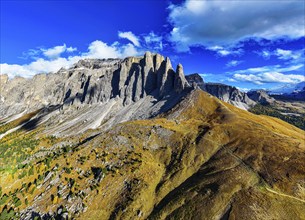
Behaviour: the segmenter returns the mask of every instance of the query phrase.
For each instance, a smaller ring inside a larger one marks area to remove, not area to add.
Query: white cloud
[[[304,55],[305,49],[295,50],[289,50],[278,48],[277,49],[272,51],[264,49],[264,50],[255,53],[257,53],[260,57],[261,55],[264,59],[268,59],[271,57],[275,57],[279,60],[288,61],[285,63],[296,64],[303,64],[305,60],[305,56]]]
[[[22,53],[22,56],[18,58],[27,59],[29,58],[34,59],[38,59],[40,54],[41,54],[41,49],[30,49],[27,51]]]
[[[126,45],[122,47],[121,53],[119,57],[137,56],[141,54],[144,54],[144,52],[140,52],[140,49],[138,52],[137,47],[136,49],[134,45],[129,43],[129,44]]]
[[[139,39],[138,37],[131,32],[130,31],[128,32],[120,32],[119,30],[118,35],[121,38],[129,39],[127,40],[131,41],[135,46],[139,47],[140,46]]]
[[[1,64],[0,65],[1,74],[8,74],[9,77],[12,78],[16,76],[22,76],[27,78],[39,73],[45,73],[58,71],[61,67],[67,68],[72,65],[75,61],[75,59],[58,58],[53,60],[47,60],[40,58],[39,59],[26,65],[22,65],[10,64],[5,63]]]
[[[150,32],[149,34],[144,36],[145,44],[146,42],[147,47],[149,47],[149,49],[154,50],[163,50],[163,37],[161,36],[156,35],[154,32]]]
[[[304,68],[304,64],[296,64],[298,65],[293,65],[285,67],[279,66],[281,65],[276,65],[266,66],[250,68],[241,70],[237,70],[232,72],[226,72],[229,74],[238,74],[249,73],[253,73],[270,72],[287,72],[300,70],[303,66]]]
[[[140,50],[138,51],[133,44],[129,43],[126,45],[121,45],[117,42],[115,42],[111,45],[108,45],[108,44],[98,40],[96,40],[89,45],[88,50],[90,50],[86,53],[83,53],[81,57],[84,58],[96,58],[100,59],[105,58],[122,58],[128,56],[136,56],[140,54]]]
[[[218,55],[222,57],[230,55],[241,55],[243,51],[243,50],[239,48],[235,49],[237,48],[229,48],[225,49],[224,47],[216,45],[217,46],[213,46],[207,47],[208,50],[215,51]]]
[[[258,1],[254,0],[242,1],[200,1],[186,0],[182,5],[169,5],[169,11],[170,11],[168,19],[173,27],[171,33],[170,40],[175,43],[178,51],[188,51],[190,46],[203,45],[203,46],[224,45],[234,44],[241,40],[251,37],[256,37],[270,39],[282,37],[296,38],[304,36],[305,15],[304,14],[305,8],[303,1]]]
[[[300,59],[302,57],[302,53],[304,53],[304,51],[302,50],[297,51],[287,50],[280,49],[278,48],[274,53],[274,55],[278,57],[278,59],[285,60],[292,60],[290,59],[295,60]]]
[[[261,56],[265,59],[269,59],[272,54],[273,53],[269,51],[265,49],[260,52],[256,52],[257,54]]]
[[[248,92],[252,89],[246,88],[236,87],[237,89],[243,92]]]
[[[114,45],[110,46],[103,42],[98,40],[91,42],[88,48],[89,51],[88,52],[83,54],[84,57],[89,58],[100,58],[98,59],[107,58],[116,58],[120,56],[120,54],[117,47]]]
[[[226,64],[226,68],[227,66],[228,68],[237,66],[243,62],[244,61],[236,60],[232,60],[230,61]]]
[[[77,51],[77,48],[75,47],[69,47],[65,49],[67,50],[66,51],[70,53]]]
[[[66,44],[65,44],[61,46],[56,46],[52,48],[46,49],[41,49],[44,55],[50,59],[54,59],[59,57],[62,53],[66,51],[67,47],[66,48]]]
[[[68,49],[65,45],[52,48],[44,51],[45,54],[48,50],[47,55],[49,59],[38,58],[34,61],[28,64],[22,65],[10,64],[4,63],[0,64],[0,74],[8,74],[9,77],[12,78],[16,76],[22,76],[27,78],[39,73],[45,73],[54,72],[58,71],[61,67],[68,68],[75,63],[82,59],[89,58],[96,58],[100,59],[105,58],[122,58],[128,56],[136,56],[144,52],[136,49],[133,44],[129,43],[125,45],[122,45],[115,41],[111,46],[101,41],[97,40],[89,44],[87,52],[83,52],[78,56],[70,56],[67,58],[60,57],[61,52]],[[72,47],[66,52],[71,52],[77,49]]]
[[[64,45],[55,46],[50,48],[45,48],[29,49],[28,51],[24,52],[23,51],[23,56],[19,58],[26,59],[30,58],[35,60],[39,59],[42,55],[48,59],[56,59],[60,57],[61,55],[62,54],[66,52],[67,53],[71,53],[77,51],[77,48],[75,47],[67,47],[66,44],[62,44]]]
[[[34,72],[28,68],[24,65],[11,64],[3,63],[1,65],[0,63],[0,68],[1,74],[8,74],[9,78],[14,78],[12,77],[18,76],[31,77],[37,73],[35,72]]]
[[[253,74],[235,74],[234,73],[233,78],[239,81],[241,81],[252,82],[256,84],[273,83],[297,83],[301,82],[305,80],[305,76],[296,74],[285,74],[277,72],[263,72],[265,73],[260,73],[255,75]]]

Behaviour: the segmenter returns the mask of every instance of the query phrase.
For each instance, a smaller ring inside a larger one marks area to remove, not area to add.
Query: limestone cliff
[[[221,100],[231,104],[242,109],[246,110],[255,105],[256,103],[255,101],[249,98],[247,94],[243,92],[232,86],[227,85],[218,83],[205,83],[199,74],[192,74],[186,76],[187,81],[195,88],[198,88],[203,90],[216,97]]]
[[[45,74],[39,74],[30,79],[19,77],[9,80],[7,75],[1,75],[0,100],[0,118],[25,111],[29,112],[46,106],[62,104],[67,105],[74,105],[80,107],[85,104],[105,103],[112,99],[121,99],[124,106],[134,103],[147,96],[150,95],[159,100],[167,96],[171,96],[175,93],[181,94],[189,85],[184,77],[182,65],[178,65],[176,73],[173,69],[169,58],[165,58],[158,54],[153,54],[147,51],[143,57],[130,57],[123,59],[89,59],[81,60],[69,69],[62,69],[55,73]]]

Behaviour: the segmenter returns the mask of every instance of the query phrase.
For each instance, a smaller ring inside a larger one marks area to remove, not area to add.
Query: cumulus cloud
[[[66,49],[66,45],[65,44],[61,46],[56,46],[52,48],[46,49],[42,49],[44,55],[49,58],[52,59],[59,57]]]
[[[54,60],[47,60],[40,58],[35,61],[25,65],[8,64],[6,63],[0,64],[1,75],[2,74],[8,74],[9,77],[12,78],[16,76],[31,77],[39,73],[45,73],[58,71],[61,67],[67,68],[73,64],[77,59],[58,58]]]
[[[204,46],[225,45],[234,44],[242,40],[250,37],[272,39],[283,37],[297,38],[305,35],[304,34],[305,17],[304,12],[304,3],[301,1],[276,1],[276,5],[274,1],[256,1],[252,0],[246,1],[198,1],[186,0],[182,5],[175,5],[173,4],[169,6],[169,21],[173,27],[170,36],[170,40],[174,42],[178,51],[188,51],[190,46],[202,45]]]
[[[99,59],[106,58],[116,58],[120,56],[119,54],[118,48],[115,42],[112,46],[111,44],[110,46],[103,42],[98,40],[91,42],[88,48],[88,52],[83,54],[83,57],[88,58],[101,58]]]
[[[235,80],[241,81],[252,82],[256,84],[273,83],[297,83],[301,82],[305,80],[305,76],[296,74],[285,74],[277,72],[263,72],[265,73],[253,74],[234,74],[233,76]]]
[[[110,45],[102,41],[96,40],[89,44],[87,52],[84,52],[77,56],[70,56],[66,58],[60,56],[64,51],[72,52],[77,49],[72,47],[68,48],[67,49],[65,44],[61,46],[57,46],[43,51],[43,53],[48,59],[38,58],[34,61],[28,64],[22,65],[10,64],[4,63],[0,64],[0,74],[8,74],[9,77],[12,78],[16,76],[31,77],[38,73],[45,73],[54,72],[58,71],[61,67],[68,68],[75,63],[82,59],[89,58],[95,58],[99,59],[106,58],[122,58],[128,56],[136,56],[144,52],[137,49],[133,44],[129,43],[125,45],[121,45],[117,41]],[[34,53],[35,55],[38,53]]]
[[[128,32],[120,32],[119,30],[118,35],[121,38],[129,39],[127,40],[131,41],[135,46],[139,47],[140,45],[139,38],[131,32],[130,31]]]

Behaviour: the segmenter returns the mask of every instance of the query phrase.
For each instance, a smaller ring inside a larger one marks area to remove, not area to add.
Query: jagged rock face
[[[189,83],[191,85],[196,88],[200,88],[203,87],[204,83],[203,79],[202,78],[199,74],[195,73],[196,74],[192,74],[185,76],[185,77]]]
[[[258,90],[254,91],[251,91],[247,93],[248,97],[253,100],[259,103],[264,104],[270,104],[274,102],[275,100],[275,99],[269,96],[266,91],[262,90]]]
[[[228,85],[213,83],[205,83],[204,86],[203,90],[206,91],[214,96],[215,96],[221,100],[229,103],[235,105],[235,106],[243,109],[247,109],[251,106],[255,105],[256,103],[248,97],[246,93],[240,91],[236,88]]]
[[[153,95],[156,99],[160,99],[173,93],[181,93],[185,88],[189,86],[184,77],[183,70],[181,64],[177,68],[177,73],[173,70],[170,60],[158,54],[152,54],[148,52],[142,57],[130,57],[122,60],[120,59],[92,59],[81,60],[68,70],[62,69],[56,73],[35,75],[32,79],[28,79],[17,77],[11,80],[5,75],[1,75],[1,83],[0,116],[3,117],[25,111],[29,112],[46,106],[59,104],[79,106],[86,104],[105,103],[114,98],[121,99],[124,106],[128,105],[135,102],[148,95]]]
[[[195,88],[199,88],[205,91],[221,100],[231,104],[242,109],[246,110],[250,107],[256,104],[255,102],[248,97],[246,93],[240,91],[236,88],[228,85],[217,83],[205,83],[202,79],[199,74],[192,74],[186,76],[187,81]]]

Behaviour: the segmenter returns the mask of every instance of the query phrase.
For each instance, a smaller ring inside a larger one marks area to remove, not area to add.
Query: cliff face
[[[217,83],[204,83],[203,79],[201,78],[199,74],[192,74],[186,76],[187,81],[196,88],[199,88],[205,91],[221,100],[231,104],[242,109],[248,110],[247,109],[256,104],[255,101],[251,100],[246,93],[240,91],[236,88],[228,85]]]
[[[48,74],[40,74],[35,76],[31,79],[27,79],[19,77],[9,80],[5,74],[1,76],[0,118],[25,111],[29,112],[46,106],[62,104],[67,105],[72,105],[80,107],[83,104],[105,103],[112,99],[121,99],[123,106],[125,106],[138,101],[146,96],[150,95],[159,100],[175,93],[180,94],[189,86],[184,77],[182,65],[178,64],[177,73],[173,70],[169,58],[164,59],[161,55],[148,52],[142,57],[130,57],[125,59],[89,60],[82,60],[77,63],[71,68],[66,70],[62,69],[56,73]]]
[[[265,90],[257,90],[255,91],[249,91],[247,94],[251,99],[261,104],[271,104],[276,101],[275,100],[275,99],[269,96]]]

